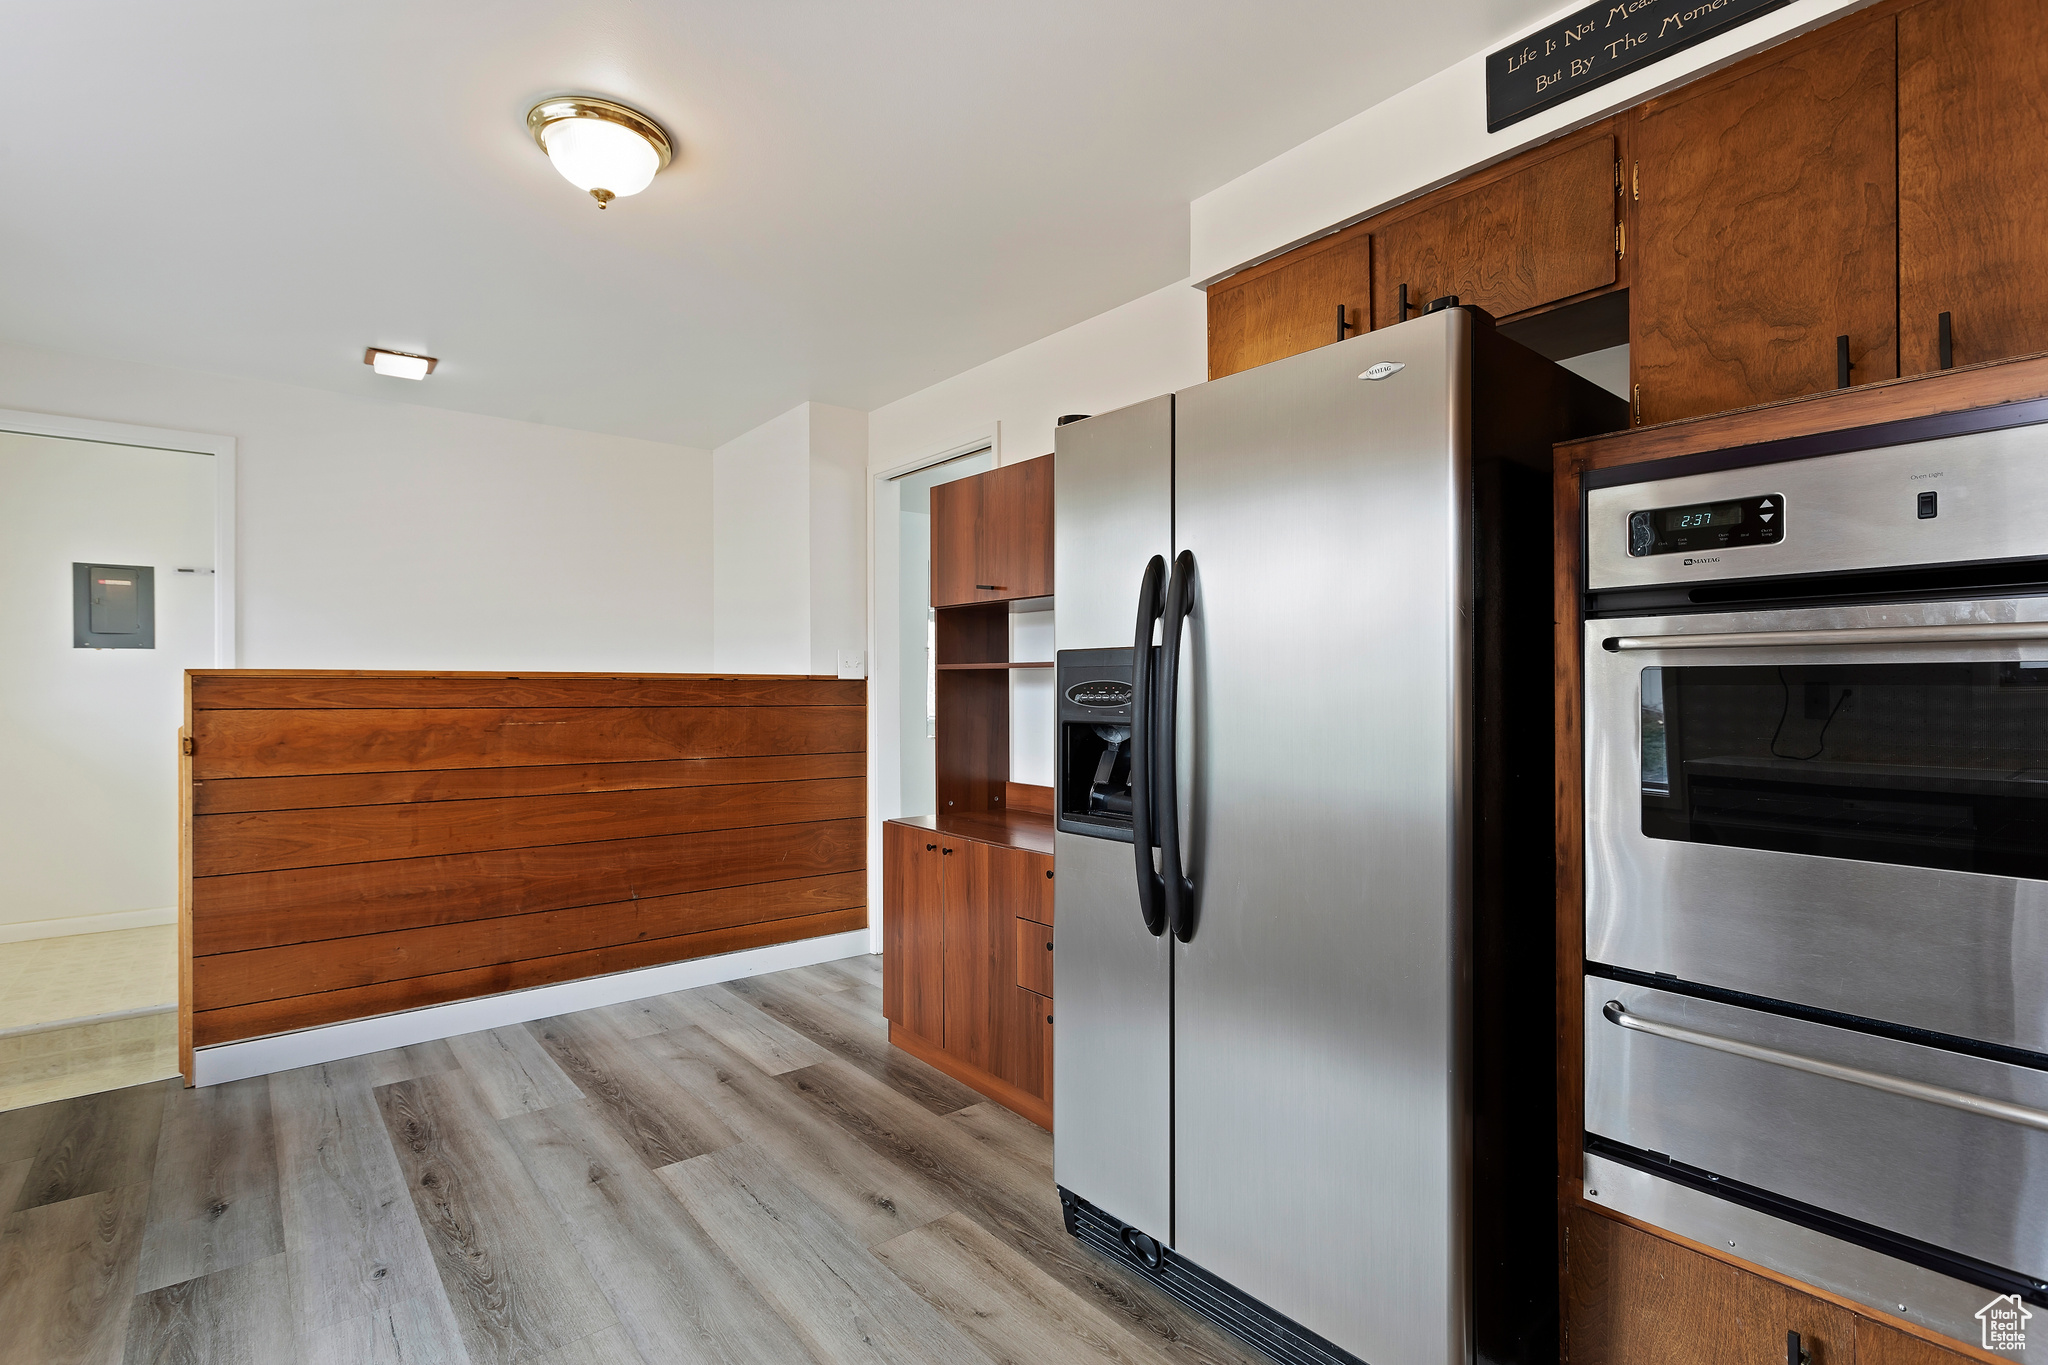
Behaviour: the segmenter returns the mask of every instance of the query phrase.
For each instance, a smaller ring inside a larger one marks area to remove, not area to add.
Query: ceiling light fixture
[[[413,380],[423,380],[438,364],[437,358],[409,353],[396,352],[373,347],[365,350],[364,363],[373,366],[376,374]]]
[[[596,199],[601,210],[615,198],[635,194],[646,188],[656,173],[670,164],[673,149],[667,133],[649,117],[613,101],[581,97],[561,97],[542,101],[531,108],[525,118],[529,131],[562,176]]]

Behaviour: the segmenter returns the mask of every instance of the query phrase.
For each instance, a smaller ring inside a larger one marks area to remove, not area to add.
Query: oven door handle
[[[1602,643],[1609,652],[1652,650],[1803,646],[1832,646],[1972,643],[2048,642],[2048,622],[1986,622],[1912,627],[1863,627],[1835,629],[1705,633],[1607,637]]]
[[[2048,1112],[2018,1104],[1760,1046],[1681,1026],[1654,1021],[1629,1012],[1619,1001],[1609,1000],[1603,1007],[1603,1015],[1614,1025],[1653,1036],[1699,1046],[1757,1061],[1915,1099],[2048,1132]]]

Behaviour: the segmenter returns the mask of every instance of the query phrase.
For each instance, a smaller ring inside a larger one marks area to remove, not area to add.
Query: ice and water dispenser
[[[1058,745],[1057,829],[1069,832],[1126,841],[1132,840],[1131,734],[1133,721],[1133,653],[1131,649],[1066,650],[1057,653]]]

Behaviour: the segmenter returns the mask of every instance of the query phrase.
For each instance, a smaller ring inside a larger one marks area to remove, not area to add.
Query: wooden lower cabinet
[[[1901,1331],[1836,1304],[1655,1235],[1578,1207],[1566,1214],[1564,1359],[1571,1365],[1786,1365],[1789,1332],[1797,1332],[1812,1365],[1961,1365],[1976,1358]]]
[[[969,1085],[1042,1124],[1050,1126],[1050,968],[1045,964],[1020,965],[1021,926],[1029,924],[1033,947],[1049,938],[1052,856],[891,820],[885,824],[884,1011],[892,1026],[892,1038]],[[1024,984],[1044,986],[1044,995]]]
[[[1798,1331],[1814,1365],[1848,1365],[1854,1355],[1855,1315],[1849,1311],[1647,1233],[1576,1208],[1568,1213],[1565,1251],[1570,1287],[1566,1308],[1566,1343],[1571,1365],[1786,1365],[1788,1331]]]
[[[943,1044],[944,868],[937,835],[891,822],[884,825],[885,900],[883,1013],[889,1020],[935,1044]]]

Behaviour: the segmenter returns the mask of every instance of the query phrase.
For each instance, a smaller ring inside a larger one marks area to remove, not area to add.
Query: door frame
[[[998,468],[1002,463],[1000,422],[992,420],[926,453],[886,467],[870,467],[867,492],[869,665],[868,732],[868,897],[871,952],[882,953],[883,859],[882,822],[902,814],[900,717],[903,680],[898,665],[902,625],[895,586],[899,563],[895,534],[884,535],[879,522],[884,490],[893,480],[959,458],[987,451]],[[879,591],[883,582],[891,584],[891,592]]]
[[[94,442],[139,448],[203,454],[214,458],[214,668],[236,668],[238,657],[236,609],[236,438],[229,436],[101,421],[20,410],[0,409],[0,432]]]

